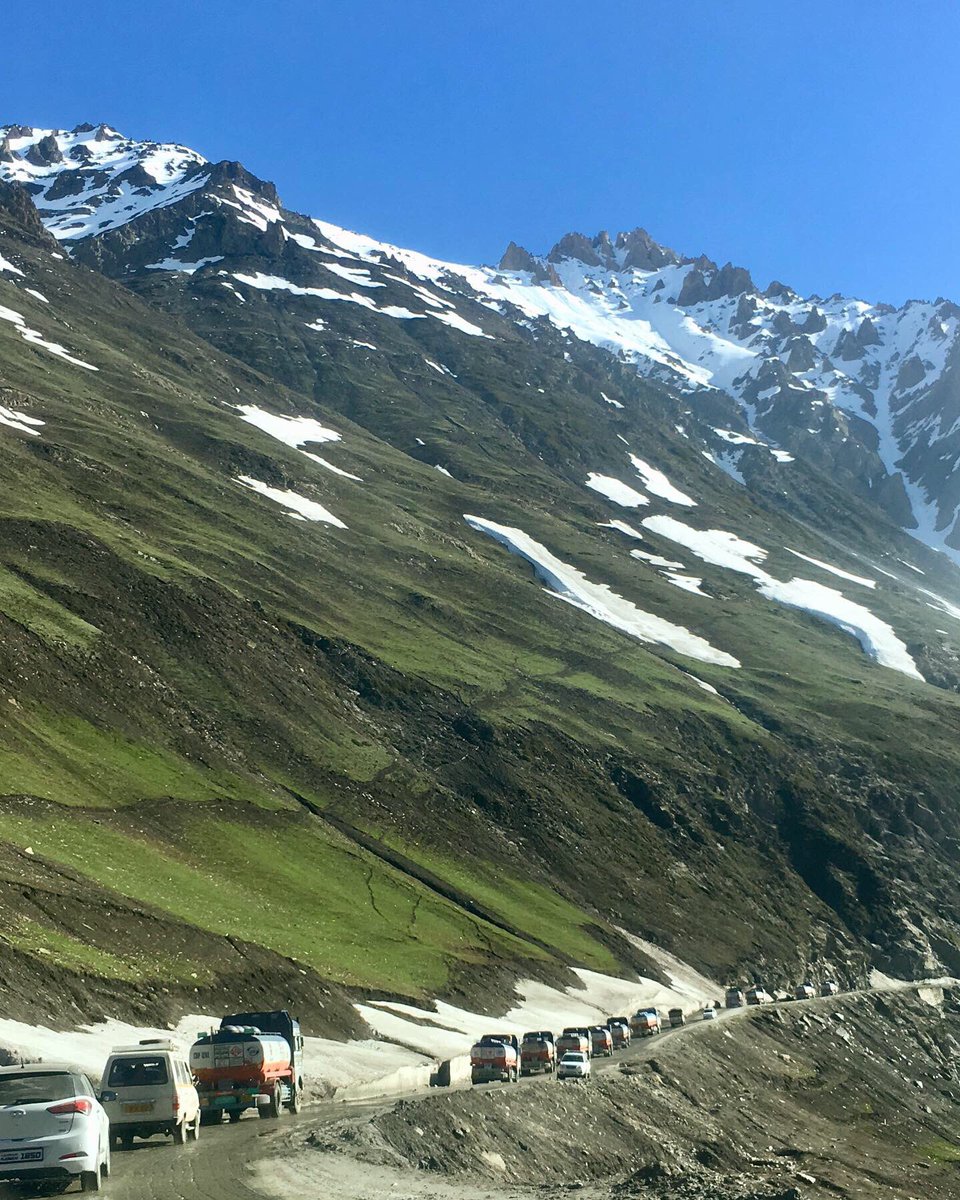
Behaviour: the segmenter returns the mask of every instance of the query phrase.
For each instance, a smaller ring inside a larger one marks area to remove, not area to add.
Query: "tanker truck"
[[[225,1111],[231,1122],[238,1121],[245,1110],[256,1107],[261,1118],[280,1118],[285,1107],[295,1114],[301,1110],[303,1096],[303,1041],[298,1023],[287,1011],[239,1013],[223,1017],[219,1028],[200,1035],[192,1047],[189,1058],[190,1068],[196,1080],[200,1101],[201,1125],[220,1123]]]

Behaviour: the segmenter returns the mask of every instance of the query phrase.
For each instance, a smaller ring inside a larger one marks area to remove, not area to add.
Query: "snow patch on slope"
[[[503,526],[476,516],[465,515],[464,519],[472,528],[491,537],[530,563],[538,575],[548,586],[550,593],[602,622],[643,642],[662,644],[686,656],[718,665],[737,668],[741,665],[736,658],[715,648],[704,639],[684,628],[655,615],[643,611],[611,590],[607,585],[592,583],[579,571],[558,559],[542,545],[518,529]]]

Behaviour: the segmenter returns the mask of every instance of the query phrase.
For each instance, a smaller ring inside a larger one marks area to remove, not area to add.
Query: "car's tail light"
[[[81,1151],[79,1152],[73,1152],[66,1154],[60,1156],[60,1161],[87,1158],[88,1156],[86,1152]]]
[[[93,1110],[93,1101],[87,1098],[77,1098],[50,1107],[46,1110],[53,1115],[61,1115],[90,1114]]]

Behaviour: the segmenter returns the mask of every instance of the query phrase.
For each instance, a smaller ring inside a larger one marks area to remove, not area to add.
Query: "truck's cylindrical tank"
[[[291,1050],[288,1042],[281,1035],[228,1027],[200,1037],[191,1048],[189,1059],[191,1071],[201,1083],[214,1084],[228,1083],[264,1084],[289,1076],[291,1067]]]

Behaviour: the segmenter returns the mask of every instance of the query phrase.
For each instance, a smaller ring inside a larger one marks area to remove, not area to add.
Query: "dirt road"
[[[235,1124],[204,1128],[199,1141],[174,1149],[166,1138],[136,1144],[132,1151],[113,1154],[113,1173],[105,1192],[115,1200],[263,1200],[267,1194],[256,1185],[256,1163],[274,1153],[284,1136],[297,1127],[313,1128],[367,1115],[394,1104],[396,1097],[382,1103],[323,1103],[311,1105],[297,1117],[286,1115],[279,1121],[264,1120],[251,1113]],[[619,1070],[623,1062],[639,1062],[652,1055],[667,1039],[696,1033],[699,1027],[711,1028],[709,1023],[697,1022],[678,1029],[666,1029],[661,1035],[634,1041],[630,1048],[609,1059],[593,1060],[593,1070],[598,1074]],[[575,1083],[559,1085],[551,1076],[532,1076],[508,1087],[512,1089],[545,1086],[579,1087]],[[440,1102],[458,1087],[415,1094],[424,1103]],[[459,1183],[451,1187],[450,1195],[467,1199],[474,1196]],[[725,1021],[743,1014],[746,1009],[722,1013],[720,1019]],[[297,1197],[295,1177],[287,1181],[290,1197]],[[331,1164],[331,1171],[341,1167],[356,1171],[356,1164]],[[475,1197],[494,1195],[491,1188],[479,1188]],[[436,1196],[444,1196],[442,1184],[433,1189]],[[495,1084],[484,1086],[492,1090],[509,1086]],[[395,1184],[391,1194],[397,1198]],[[501,1200],[505,1193],[496,1191]]]

